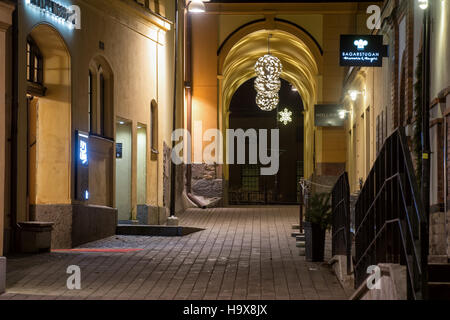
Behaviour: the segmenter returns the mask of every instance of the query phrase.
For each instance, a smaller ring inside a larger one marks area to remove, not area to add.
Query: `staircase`
[[[429,291],[429,300],[450,300],[450,263],[444,264],[430,263],[428,266],[428,271],[429,281],[428,285]]]

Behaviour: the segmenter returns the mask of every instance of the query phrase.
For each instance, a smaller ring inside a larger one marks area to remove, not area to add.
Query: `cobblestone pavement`
[[[170,238],[117,236],[85,245],[82,249],[104,249],[104,252],[54,252],[47,254],[9,257],[7,269],[7,292],[0,299],[113,299],[214,300],[245,299],[254,300],[347,299],[350,294],[343,289],[326,264],[309,263],[301,256],[291,235],[291,225],[298,222],[298,209],[294,207],[270,208],[263,208],[190,210],[180,216],[181,225],[202,228],[206,230],[183,237]],[[81,291],[69,291],[65,285],[69,275],[65,272],[70,265],[80,266],[82,274]],[[112,252],[107,249],[125,249],[140,249],[129,252]]]

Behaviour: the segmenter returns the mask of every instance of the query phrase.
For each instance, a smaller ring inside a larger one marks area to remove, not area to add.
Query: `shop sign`
[[[378,67],[382,67],[383,57],[388,57],[387,48],[388,47],[383,45],[383,36],[379,35],[341,35],[340,44],[340,66]]]
[[[345,119],[341,118],[341,113],[343,108],[342,105],[334,104],[329,104],[325,105],[315,105],[315,127],[343,127],[345,124]]]

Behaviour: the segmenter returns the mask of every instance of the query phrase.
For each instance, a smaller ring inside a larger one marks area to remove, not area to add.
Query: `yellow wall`
[[[203,125],[203,132],[209,129],[213,129],[218,128],[218,116],[217,99],[218,95],[217,82],[217,64],[218,32],[219,23],[217,16],[207,15],[192,15],[192,40],[194,44],[192,51],[193,99],[192,100],[192,120],[194,124],[197,121],[202,121]],[[193,147],[195,150],[196,142],[193,138]],[[204,147],[208,145],[207,142],[203,144]]]
[[[68,98],[68,103],[52,101],[50,96],[40,101],[40,107],[45,106],[38,128],[41,142],[38,164],[38,204],[69,204],[73,202],[74,193],[71,189],[74,182],[74,171],[71,164],[71,143],[75,130],[88,131],[88,69],[95,57],[101,57],[110,67],[114,77],[113,103],[114,117],[112,127],[114,132],[116,128],[116,117],[129,120],[133,129],[132,205],[135,211],[137,203],[137,127],[139,123],[150,129],[150,104],[153,99],[159,103],[158,117],[159,137],[158,154],[155,159],[147,150],[147,178],[146,204],[163,207],[163,145],[171,146],[174,67],[173,59],[174,47],[174,27],[172,23],[175,9],[172,1],[162,1],[168,20],[147,12],[138,4],[131,1],[78,0],[73,2],[81,7],[82,15],[82,30],[72,30],[60,24],[55,25],[53,21],[26,6],[24,1],[19,1],[19,69],[20,81],[19,86],[20,104],[19,108],[18,203],[18,221],[27,220],[26,193],[26,149],[26,87],[25,70],[26,60],[25,51],[26,38],[38,24],[48,24],[60,34],[70,54],[72,73],[62,72],[63,77],[53,83],[51,77],[45,80],[45,85],[49,87],[49,93],[55,93],[59,100]],[[91,175],[105,179],[108,171],[116,172],[106,163],[93,161]],[[107,194],[98,192],[91,201],[95,204],[115,205],[114,199],[109,199]],[[60,159],[51,166],[45,156],[45,152],[60,152]],[[55,66],[60,62],[54,56],[54,61],[49,62],[48,67]],[[114,186],[116,179],[112,176],[110,181],[104,182]],[[99,49],[99,41],[104,42],[105,50]],[[99,183],[95,189],[104,188],[105,184]],[[150,130],[147,130],[147,141],[150,141]],[[55,188],[54,178],[58,181],[59,188]],[[60,91],[56,93],[56,85],[60,85]],[[49,194],[48,189],[57,189]],[[52,184],[49,178],[54,176]]]
[[[39,47],[44,57],[44,81],[47,89],[45,97],[39,98],[36,107],[36,199],[31,200],[37,204],[71,204],[71,198],[70,170],[71,164],[71,65],[68,51],[59,35],[53,30],[46,26],[39,26],[33,30],[31,35]]]
[[[4,222],[5,222],[5,192],[6,178],[7,176],[5,171],[6,149],[6,131],[5,127],[6,121],[6,98],[8,93],[6,85],[7,69],[8,71],[7,65],[11,62],[6,58],[10,55],[6,51],[10,49],[10,45],[7,42],[6,31],[12,23],[12,19],[11,14],[13,9],[12,5],[1,2],[0,5],[0,256],[3,255]]]

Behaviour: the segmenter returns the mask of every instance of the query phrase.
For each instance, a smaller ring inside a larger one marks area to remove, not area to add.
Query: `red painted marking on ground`
[[[52,250],[52,252],[84,252],[91,253],[89,252],[98,253],[124,253],[141,251],[145,250],[143,249],[55,249],[57,250]]]

